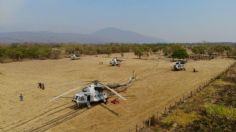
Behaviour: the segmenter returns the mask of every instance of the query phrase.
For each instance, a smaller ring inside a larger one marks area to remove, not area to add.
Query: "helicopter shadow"
[[[99,105],[113,114],[118,117],[119,115],[119,113],[118,113],[106,106],[107,105],[100,102],[96,102],[98,103],[93,103],[91,104],[92,108],[97,105]],[[88,109],[91,109],[89,108],[85,105],[79,107],[75,105],[72,105],[67,107],[64,109],[69,108],[74,110],[85,109],[87,108]]]
[[[113,114],[118,117],[119,115],[119,113],[118,113],[113,110],[112,110],[103,104],[101,104],[99,105]]]

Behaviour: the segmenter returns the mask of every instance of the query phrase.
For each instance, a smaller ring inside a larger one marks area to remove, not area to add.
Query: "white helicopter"
[[[75,51],[74,53],[70,55],[71,60],[76,60],[80,59],[80,55],[79,51]]]
[[[133,75],[127,82],[119,84],[106,84],[108,85],[103,84],[97,80],[92,81],[92,82],[83,88],[81,92],[76,93],[72,100],[78,107],[86,106],[89,108],[91,107],[91,103],[101,102],[106,103],[107,103],[107,99],[113,95],[116,95],[123,100],[126,100],[126,98],[125,98],[116,91],[122,91],[126,90],[127,86],[128,86],[137,78]],[[77,90],[77,88],[75,89],[73,89],[56,97],[51,100],[52,101],[65,95]],[[120,89],[121,88],[123,89]]]
[[[185,71],[186,70],[184,66],[184,64],[187,62],[181,61],[180,60],[178,61],[174,64],[173,69],[175,71],[179,71],[184,70]]]
[[[110,95],[111,95],[110,92],[116,95],[122,99],[125,100],[127,99],[125,98],[119,94],[114,90],[112,89],[108,86],[101,83],[97,80],[96,80],[91,83],[91,84],[86,87],[82,89],[82,91],[76,94],[72,100],[74,102],[75,102],[78,107],[85,105],[89,108],[91,107],[91,103],[100,102],[108,103],[107,102],[107,100]]]
[[[112,60],[110,61],[110,65],[113,66],[120,66],[120,65],[123,60],[119,59],[116,57],[112,58]]]
[[[73,54],[70,56],[71,60],[76,60],[80,59],[80,55],[78,54]]]

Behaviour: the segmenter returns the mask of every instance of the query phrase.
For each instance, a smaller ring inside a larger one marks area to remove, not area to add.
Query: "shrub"
[[[15,47],[10,47],[12,48],[8,48],[6,51],[6,55],[10,58],[14,60],[20,60],[24,58],[25,54],[25,49],[20,47],[19,48]]]
[[[174,123],[176,123],[181,126],[185,126],[191,124],[194,120],[198,120],[199,119],[198,115],[199,116],[196,112],[186,113],[185,112],[181,110],[178,110],[176,111],[162,120],[162,123],[166,125],[166,126],[170,126]]]
[[[216,105],[210,104],[212,105],[207,105],[205,106],[206,112],[208,116],[223,118],[225,118],[229,120],[236,120],[236,108],[230,108],[223,105]]]
[[[50,58],[53,59],[59,59],[61,56],[61,50],[57,48],[52,48],[50,52]]]

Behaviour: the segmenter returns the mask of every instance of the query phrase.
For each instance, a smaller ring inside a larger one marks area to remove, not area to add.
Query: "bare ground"
[[[221,72],[227,67],[235,61],[227,59],[216,59],[209,61],[190,61],[186,66],[187,71],[176,72],[170,71],[172,64],[168,59],[152,56],[147,60],[134,59],[135,57],[131,54],[125,54],[125,60],[121,67],[111,67],[108,65],[110,58],[103,57],[103,55],[97,57],[93,56],[88,56],[84,57],[80,60],[72,61],[68,59],[54,60],[39,60],[19,62],[4,64],[0,64],[0,115],[0,130],[7,131],[63,131],[125,131],[134,130],[136,124],[141,124],[143,120],[155,113],[163,110],[165,106],[171,103],[184,94],[190,91],[211,78]],[[118,82],[127,80],[132,74],[133,69],[137,73],[138,79],[126,92],[122,93],[128,100],[115,105],[110,103],[106,105],[97,105],[90,109],[83,108],[79,110],[74,108],[71,98],[75,92],[50,103],[50,99],[64,92],[74,88],[80,88],[89,81],[96,79],[109,82]],[[46,87],[44,91],[37,88],[37,82],[44,82]],[[21,92],[24,96],[24,102],[19,102],[19,96]],[[196,73],[192,72],[193,67],[200,71]],[[99,65],[99,62],[104,62],[104,65]]]

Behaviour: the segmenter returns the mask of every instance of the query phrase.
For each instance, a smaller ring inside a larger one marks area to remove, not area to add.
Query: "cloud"
[[[9,24],[13,21],[15,20],[17,11],[23,6],[26,0],[0,0],[0,25],[5,24]]]

